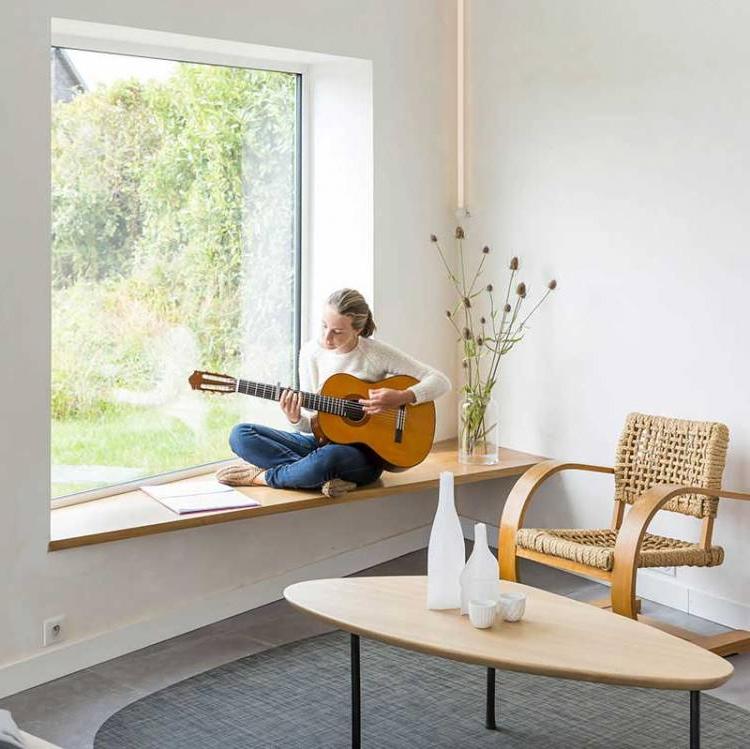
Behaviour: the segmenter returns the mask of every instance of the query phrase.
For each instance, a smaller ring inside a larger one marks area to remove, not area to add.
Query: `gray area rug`
[[[687,693],[617,687],[497,671],[499,732],[484,729],[485,669],[416,653],[361,639],[363,747],[389,749],[496,747],[500,749],[582,747],[677,749],[689,744],[689,698]],[[226,664],[156,692],[120,710],[101,727],[95,739],[95,749],[265,749],[273,747],[334,748],[350,746],[350,697],[349,636],[339,631],[273,649]],[[750,712],[707,695],[701,695],[702,749],[739,749],[750,746]]]

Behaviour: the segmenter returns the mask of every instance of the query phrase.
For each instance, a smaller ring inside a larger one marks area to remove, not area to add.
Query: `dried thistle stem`
[[[548,288],[540,299],[519,325],[519,331],[524,327],[527,322],[536,311],[546,299],[553,290]]]

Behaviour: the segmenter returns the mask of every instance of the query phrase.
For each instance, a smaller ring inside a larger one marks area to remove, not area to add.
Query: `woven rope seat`
[[[591,530],[587,529],[538,529],[524,528],[518,530],[516,540],[518,546],[524,548],[576,562],[580,564],[608,571],[612,571],[617,531],[612,529]],[[714,546],[704,550],[700,545],[667,537],[645,533],[637,563],[639,567],[702,566],[708,567],[722,564],[724,556],[723,547]]]

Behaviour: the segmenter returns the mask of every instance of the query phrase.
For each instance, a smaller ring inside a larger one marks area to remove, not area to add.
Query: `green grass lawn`
[[[221,460],[232,457],[227,440],[231,427],[240,420],[236,410],[228,405],[212,404],[203,431],[197,435],[180,420],[160,413],[151,408],[130,408],[89,420],[52,420],[52,465],[93,465],[143,468],[145,476]],[[107,486],[108,481],[88,481],[84,482],[52,482],[52,498],[77,492]]]

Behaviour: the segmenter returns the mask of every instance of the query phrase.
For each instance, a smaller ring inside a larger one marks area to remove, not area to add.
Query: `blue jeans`
[[[277,488],[318,488],[330,479],[337,478],[354,482],[359,485],[371,483],[379,478],[383,470],[383,462],[371,449],[363,445],[326,444],[319,447],[314,436],[309,434],[279,430],[256,424],[244,423],[235,426],[230,433],[229,444],[233,452],[245,461],[265,469],[265,480],[268,485]]]

